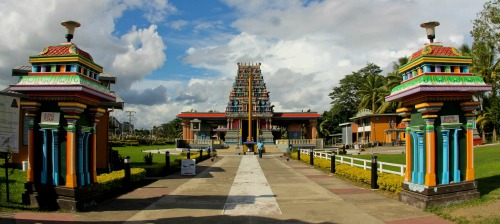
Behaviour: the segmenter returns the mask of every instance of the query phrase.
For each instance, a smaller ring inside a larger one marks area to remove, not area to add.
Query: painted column
[[[84,167],[83,168],[84,180],[84,184],[86,185],[90,184],[90,180],[89,165],[91,164],[89,160],[89,156],[90,152],[89,147],[89,139],[90,133],[88,132],[84,132],[83,142],[84,164],[83,162]]]
[[[84,172],[83,172],[85,160],[84,159],[84,134],[80,129],[77,134],[77,181],[79,186],[81,186],[85,185],[85,181]]]
[[[58,137],[59,131],[58,129],[52,129],[52,175],[53,185],[55,186],[59,185],[59,144],[58,146],[59,141]]]
[[[42,133],[42,163],[41,178],[40,180],[42,184],[47,184],[47,175],[48,151],[47,146],[48,148],[48,142],[47,129],[43,129],[39,131]]]
[[[417,132],[418,150],[418,163],[417,168],[418,166],[417,177],[417,183],[423,185],[424,183],[424,168],[425,164],[424,155],[424,133],[422,132]]]
[[[35,145],[34,131],[35,125],[35,118],[37,115],[38,110],[41,105],[40,103],[34,102],[20,102],[21,106],[24,111],[26,111],[25,115],[27,119],[28,125],[28,167],[26,177],[26,182],[31,183],[35,182],[34,173],[35,157],[34,159]]]
[[[86,144],[90,144],[90,170],[91,168],[90,173],[89,183],[96,183],[97,181],[97,173],[96,169],[97,165],[97,132],[97,124],[100,120],[98,119],[107,112],[107,110],[103,108],[90,108],[89,110],[91,114],[92,118],[92,127],[88,128],[87,131],[89,133],[90,143],[88,140]]]
[[[436,171],[435,164],[436,164],[435,157],[436,152],[435,149],[435,138],[434,123],[434,119],[428,119],[431,117],[436,119],[437,115],[427,115],[422,117],[425,118],[426,124],[426,166],[425,185],[428,186],[436,186],[436,178],[435,169]]]
[[[458,135],[460,130],[461,132],[461,129],[455,129],[454,134],[454,141],[453,148],[454,152],[453,161],[453,180],[456,184],[457,183],[461,181],[460,179],[459,160],[459,148]]]
[[[441,184],[448,184],[449,182],[449,136],[450,130],[442,130],[441,132],[442,136],[443,152],[442,165],[443,163],[442,177]]]
[[[96,183],[97,181],[96,161],[97,145],[97,129],[96,131],[97,122],[94,122],[92,130],[92,133],[90,134],[91,150],[90,156],[91,158],[90,160],[91,164],[91,168],[90,183]]]
[[[76,163],[75,147],[76,141],[76,123],[77,119],[71,118],[66,118],[68,125],[66,129],[67,133],[66,140],[67,138],[66,147],[66,165],[67,163],[66,170],[66,187],[73,188],[77,188]]]
[[[85,110],[87,106],[83,104],[75,102],[59,102],[58,105],[60,108],[60,110],[64,112],[64,117],[67,122],[66,132],[67,130],[66,139],[66,187],[70,188],[74,188],[78,187],[76,170],[77,162],[77,157],[76,153],[77,141],[76,135],[77,127],[77,121],[79,118],[79,114]]]
[[[475,179],[474,166],[474,162],[473,141],[473,121],[474,117],[472,116],[467,116],[466,118],[467,120],[466,129],[466,170],[465,181],[471,181]]]
[[[465,143],[466,147],[466,164],[465,177],[465,181],[471,181],[475,180],[474,162],[473,139],[473,134],[475,114],[474,115],[473,111],[479,108],[480,102],[468,101],[470,102],[465,102],[459,103],[465,113],[464,115],[467,121],[466,126],[466,139]]]
[[[406,166],[405,175],[405,182],[411,182],[412,180],[412,168],[412,146],[415,146],[415,144],[412,145],[411,142],[412,137],[411,132],[410,123],[411,119],[410,119],[412,108],[408,107],[401,107],[403,108],[399,108],[395,111],[399,114],[397,115],[403,117],[402,121],[405,125],[406,129],[405,148]],[[413,160],[417,157],[413,156]]]
[[[420,151],[419,146],[418,137],[416,132],[411,132],[411,137],[413,140],[412,148],[413,152],[413,169],[411,182],[416,183],[418,183],[418,179],[419,161],[419,155]]]

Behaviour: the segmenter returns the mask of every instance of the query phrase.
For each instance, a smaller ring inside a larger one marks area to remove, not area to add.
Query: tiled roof
[[[63,44],[65,45],[51,46],[50,46],[44,49],[40,54],[40,56],[52,56],[69,55],[73,55],[77,54],[93,62],[93,60],[92,56],[88,53],[82,50],[75,45],[73,44]]]
[[[441,45],[437,44],[430,44],[432,45],[427,45],[424,48],[417,51],[411,55],[409,62],[410,62],[418,58],[423,55],[430,56],[443,56],[452,57],[461,56],[459,52],[455,49],[452,47],[445,47]]]

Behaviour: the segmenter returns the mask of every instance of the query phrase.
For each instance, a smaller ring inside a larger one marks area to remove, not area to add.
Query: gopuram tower
[[[398,197],[400,201],[422,208],[432,205],[448,204],[468,200],[479,197],[474,172],[473,132],[475,115],[473,111],[479,108],[480,102],[474,100],[473,95],[491,90],[491,86],[485,84],[481,77],[470,73],[471,57],[463,55],[453,47],[444,46],[440,43],[432,42],[435,36],[434,27],[440,24],[436,22],[429,22],[421,25],[427,32],[430,43],[411,55],[407,64],[400,66],[398,72],[403,78],[401,84],[393,88],[386,101],[401,102],[402,106],[396,110],[406,125],[406,170],[403,190]]]

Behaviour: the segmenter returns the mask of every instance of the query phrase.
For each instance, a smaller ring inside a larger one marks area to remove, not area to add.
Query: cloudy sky
[[[368,63],[375,63],[388,72],[391,62],[402,56],[408,56],[428,42],[424,29],[420,28],[419,23],[435,20],[441,23],[436,32],[436,41],[457,47],[463,43],[472,44],[470,33],[473,20],[486,1],[454,0],[274,0],[100,0],[61,0],[0,0],[0,90],[17,81],[11,75],[11,69],[18,65],[29,65],[28,57],[37,54],[46,47],[64,42],[65,28],[60,25],[63,20],[75,20],[83,25],[75,31],[73,42],[93,56],[95,62],[103,66],[105,71],[118,77],[118,83],[112,87],[126,102],[124,111],[115,110],[112,114],[123,121],[127,119],[125,111],[135,111],[133,122],[137,128],[149,129],[153,126],[168,122],[181,112],[193,109],[200,112],[211,110],[224,111],[236,72],[238,62],[247,63],[260,63],[275,111],[298,111],[310,109],[321,113],[330,108],[328,93],[346,75],[363,67]]]

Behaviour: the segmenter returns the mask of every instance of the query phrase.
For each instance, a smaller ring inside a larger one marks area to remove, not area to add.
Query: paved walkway
[[[0,223],[168,223],[293,223],[450,223],[434,215],[385,197],[370,190],[357,187],[332,175],[327,174],[298,161],[287,161],[279,156],[265,156],[261,159],[251,155],[244,156],[228,155],[220,157],[213,162],[209,160],[201,162],[197,167],[198,176],[188,176],[172,175],[114,199],[103,202],[90,212],[60,213],[18,213],[11,215],[15,220],[0,219]]]

